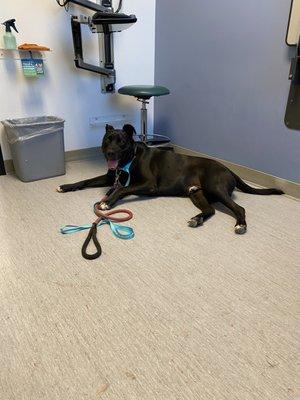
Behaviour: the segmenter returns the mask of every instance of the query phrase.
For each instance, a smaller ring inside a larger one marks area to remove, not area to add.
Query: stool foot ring
[[[148,147],[157,147],[162,146],[166,144],[170,143],[170,138],[164,135],[155,134],[153,135],[148,135],[145,137],[142,136],[144,135],[136,135],[134,140],[145,143]]]

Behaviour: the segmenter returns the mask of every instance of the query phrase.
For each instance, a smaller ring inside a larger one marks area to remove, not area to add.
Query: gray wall
[[[300,181],[300,132],[288,130],[283,123],[289,87],[288,77],[291,57],[294,51],[285,45],[285,37],[290,5],[290,0],[253,0],[249,1],[229,0],[225,1],[215,0],[157,0],[156,25],[156,66],[155,77],[156,83],[168,86],[172,95],[155,100],[155,127],[157,132],[168,132],[174,143],[213,156],[224,159],[294,181]]]

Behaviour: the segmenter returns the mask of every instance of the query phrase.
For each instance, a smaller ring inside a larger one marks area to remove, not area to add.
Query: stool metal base
[[[137,100],[142,103],[141,112],[141,133],[140,135],[136,135],[137,137],[137,141],[143,142],[144,143],[149,147],[159,147],[169,143],[171,141],[170,140],[167,136],[163,135],[156,134],[150,135],[147,133],[147,104],[150,104],[149,103],[148,99],[143,98]]]

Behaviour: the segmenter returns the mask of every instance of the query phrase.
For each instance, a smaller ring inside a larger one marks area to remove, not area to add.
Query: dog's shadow
[[[120,200],[117,203],[118,207],[120,205],[125,205],[130,203],[141,202],[150,201],[158,198],[160,197],[150,196],[132,196],[132,197]]]
[[[118,201],[118,205],[122,206],[126,206],[126,204],[131,204],[137,202],[141,202],[150,201],[156,199],[160,198],[159,197],[153,196],[132,196],[132,197]],[[232,217],[234,217],[234,213],[224,205],[222,203],[218,202],[213,202],[212,204],[214,208],[218,211],[228,215]],[[234,201],[235,199],[235,194],[231,196]]]

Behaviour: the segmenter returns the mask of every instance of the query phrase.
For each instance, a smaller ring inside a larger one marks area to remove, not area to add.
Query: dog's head
[[[103,139],[102,146],[102,150],[107,161],[108,165],[108,169],[114,170],[120,165],[127,163],[132,158],[134,151],[134,143],[133,136],[136,132],[134,126],[127,124],[123,126],[122,130],[116,129],[110,125],[106,125],[106,132]]]

